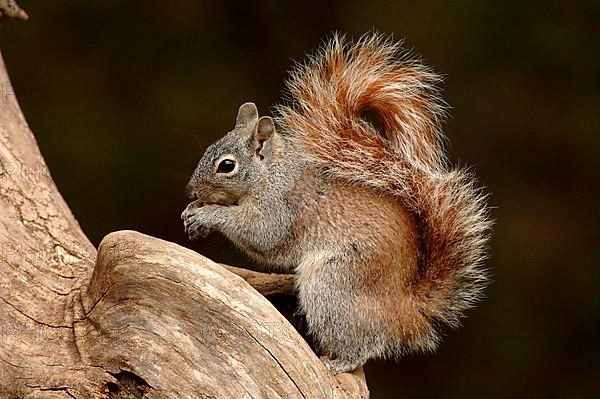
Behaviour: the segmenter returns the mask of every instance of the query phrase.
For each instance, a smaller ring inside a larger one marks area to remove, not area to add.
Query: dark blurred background
[[[279,99],[287,70],[335,30],[355,37],[373,29],[402,39],[445,77],[445,97],[453,108],[446,128],[451,144],[448,149],[454,161],[471,165],[490,192],[496,222],[489,263],[494,281],[487,291],[487,299],[465,319],[463,329],[448,332],[446,342],[436,354],[408,357],[399,361],[372,361],[365,367],[373,398],[600,398],[600,272],[597,259],[600,132],[598,12],[595,2],[383,1],[256,2],[156,1],[19,1],[30,15],[29,23],[8,22],[0,25],[0,46],[20,102],[56,182],[88,236],[97,245],[105,234],[120,229],[133,229],[188,246],[216,260],[237,265],[250,264],[219,235],[191,244],[184,235],[179,215],[186,204],[184,186],[204,148],[231,128],[239,104],[252,99],[265,114]]]

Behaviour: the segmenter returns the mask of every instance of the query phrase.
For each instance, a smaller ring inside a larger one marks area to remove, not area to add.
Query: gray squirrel
[[[299,306],[328,368],[335,373],[353,371],[371,358],[401,355],[413,351],[433,351],[440,342],[440,328],[446,325],[456,327],[462,314],[478,300],[487,280],[482,265],[491,224],[485,196],[469,171],[451,167],[444,149],[442,127],[446,108],[437,88],[441,78],[390,40],[372,33],[353,43],[335,36],[304,64],[293,70],[287,84],[290,101],[276,108],[276,117],[260,116],[254,103],[245,103],[239,108],[234,129],[206,150],[188,183],[187,194],[193,200],[182,213],[186,232],[192,240],[215,231],[222,233],[245,253],[273,270],[295,273]],[[367,121],[366,111],[378,116],[380,129]]]

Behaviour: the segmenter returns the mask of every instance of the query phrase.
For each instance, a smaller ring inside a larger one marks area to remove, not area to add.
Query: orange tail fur
[[[439,343],[439,324],[457,326],[463,312],[479,298],[487,279],[481,266],[491,225],[485,199],[470,173],[462,169],[451,168],[443,145],[442,126],[445,114],[445,105],[439,94],[437,86],[441,79],[419,61],[401,50],[399,46],[377,35],[368,35],[353,45],[336,36],[304,65],[298,66],[287,83],[292,103],[278,107],[278,120],[284,134],[307,153],[310,159],[329,176],[390,193],[398,197],[413,213],[418,221],[421,246],[419,273],[412,293],[421,313],[427,321],[426,325],[404,349],[431,350]],[[382,133],[364,118],[365,112],[376,113],[381,125]]]

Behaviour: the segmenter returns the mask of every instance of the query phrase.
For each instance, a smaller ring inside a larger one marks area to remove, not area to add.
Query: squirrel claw
[[[211,231],[208,227],[200,225],[196,219],[191,215],[185,215],[184,220],[184,226],[185,232],[188,236],[190,240],[194,240],[208,236]]]

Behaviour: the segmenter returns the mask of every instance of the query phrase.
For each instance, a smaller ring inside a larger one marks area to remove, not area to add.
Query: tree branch
[[[12,18],[24,20],[28,20],[28,16],[26,12],[19,7],[15,0],[0,0],[0,21],[7,18]]]

